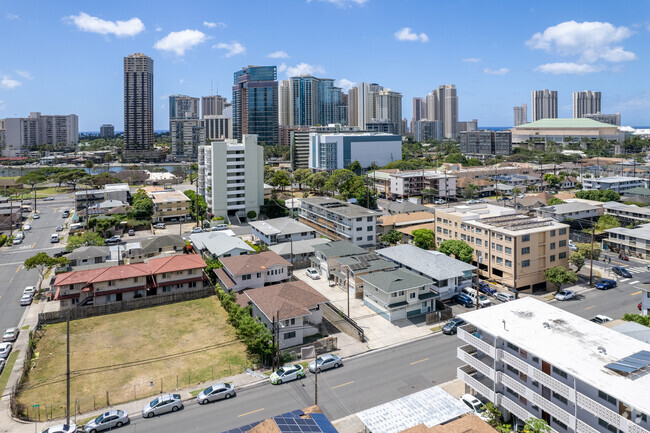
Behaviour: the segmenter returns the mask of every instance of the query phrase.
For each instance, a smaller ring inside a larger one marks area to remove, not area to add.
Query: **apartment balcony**
[[[530,401],[552,416],[559,420],[563,423],[570,426],[574,425],[575,421],[575,417],[559,406],[553,403],[549,400],[545,398],[540,394],[534,393]]]
[[[457,334],[460,339],[473,346],[482,352],[487,354],[494,359],[496,355],[496,350],[493,346],[482,339],[475,336],[476,331],[477,333],[477,328],[473,326],[468,324],[458,328],[458,334]]]
[[[610,424],[616,426],[620,432],[627,433],[650,433],[650,431],[636,424],[630,420],[622,416],[618,413],[608,408],[594,400],[580,393],[577,393],[577,403],[579,407],[606,421]]]
[[[528,374],[532,379],[549,388],[553,391],[559,394],[571,402],[576,403],[576,394],[574,389],[547,374],[540,370],[532,366]]]
[[[495,371],[493,367],[494,363],[494,359],[484,353],[478,351],[474,346],[468,345],[457,347],[457,356],[459,359],[487,377],[494,381],[496,377]]]
[[[530,389],[524,384],[516,379],[510,376],[506,372],[496,371],[496,382],[502,384],[511,389],[521,396],[527,399],[532,399],[534,390]]]
[[[591,427],[583,422],[579,420],[577,420],[576,429],[576,433],[600,433],[598,430]]]
[[[504,349],[497,349],[497,355],[496,357],[497,361],[501,361],[515,368],[521,372],[527,375],[532,376],[534,367],[523,360],[517,355],[513,355]]]
[[[507,410],[519,419],[524,421],[530,418],[536,416],[521,406],[517,403],[505,395],[497,392],[495,403],[499,406]]]
[[[490,401],[494,401],[495,394],[493,390],[494,386],[494,382],[480,373],[469,365],[465,365],[457,368],[457,378],[462,381],[484,397]]]

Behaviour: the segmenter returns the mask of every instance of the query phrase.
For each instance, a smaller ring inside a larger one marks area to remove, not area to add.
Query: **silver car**
[[[320,279],[320,275],[318,271],[314,268],[307,268],[306,271],[306,275],[312,279]]]
[[[231,384],[225,383],[221,383],[210,386],[197,395],[197,400],[199,404],[208,404],[206,403],[222,399],[228,399],[236,395],[234,388]]]
[[[156,415],[169,412],[174,412],[183,407],[180,394],[164,394],[150,402],[143,408],[142,413],[143,417],[150,418]]]
[[[71,423],[69,424],[62,424],[53,426],[43,431],[42,433],[77,433],[76,423]]]
[[[34,295],[36,291],[36,287],[34,286],[26,286],[24,290],[23,295],[29,295],[33,296]]]
[[[118,428],[129,423],[130,422],[127,411],[117,410],[113,410],[105,413],[90,421],[84,426],[84,431],[87,433],[94,433],[114,428]]]
[[[29,294],[23,294],[23,295],[20,300],[20,306],[27,306],[31,305],[33,298],[33,296]]]
[[[11,342],[16,341],[17,338],[20,332],[19,328],[15,327],[14,328],[10,328],[6,330],[2,338],[2,342]]]
[[[319,372],[332,368],[337,368],[343,365],[341,357],[337,355],[333,354],[327,354],[318,357],[315,361],[310,362],[308,366],[310,372],[312,373]]]
[[[4,343],[0,343],[0,359],[7,359],[12,350],[13,345],[11,344],[13,343],[6,342]]]

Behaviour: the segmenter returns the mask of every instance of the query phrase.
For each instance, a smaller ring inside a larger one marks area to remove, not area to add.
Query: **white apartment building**
[[[460,315],[468,323],[458,329],[458,337],[466,344],[457,348],[457,357],[465,364],[457,369],[457,376],[473,392],[496,404],[507,419],[514,417],[524,422],[531,417],[544,419],[555,433],[650,433],[650,397],[648,399],[650,355],[650,345],[535,299],[529,297]]]
[[[353,162],[358,160],[363,168],[370,167],[373,163],[379,166],[383,166],[391,162],[402,158],[402,141],[400,135],[373,133],[322,133],[312,132],[309,136],[309,168],[314,171],[332,171],[348,167]]]
[[[299,220],[304,223],[329,237],[333,237],[338,240],[346,240],[358,246],[364,247],[376,245],[376,229],[377,219],[383,213],[328,197],[313,197],[301,199],[301,211]]]
[[[242,144],[233,139],[213,142],[209,145],[199,147],[199,194],[203,195],[209,208],[217,216],[227,217],[234,214],[243,217],[251,210],[259,214],[260,209],[264,201],[264,188],[263,184],[264,174],[263,166],[264,162],[263,147],[257,144],[257,135],[243,135]]]
[[[78,116],[74,114],[64,115],[43,115],[39,112],[33,112],[26,118],[4,118],[4,145],[0,150],[3,157],[13,157],[20,156],[43,145],[51,145],[56,150],[76,150],[79,135],[78,126]]]
[[[416,196],[422,196],[424,192],[431,192],[434,194],[430,197],[447,199],[447,198],[456,196],[456,177],[433,171],[421,171],[413,171],[390,174],[390,194],[402,198],[406,198]]]
[[[636,177],[614,176],[606,177],[583,179],[583,189],[588,190],[600,190],[609,189],[619,193],[637,187],[647,187],[647,180],[642,178]]]

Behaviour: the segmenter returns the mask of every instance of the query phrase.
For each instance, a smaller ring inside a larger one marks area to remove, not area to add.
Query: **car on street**
[[[18,327],[14,327],[6,330],[2,338],[2,342],[13,342],[17,339],[20,332],[19,328]]]
[[[220,224],[215,225],[217,226],[212,227],[212,231],[219,231],[226,230],[228,229],[228,225],[224,223]]]
[[[121,242],[121,240],[120,236],[114,235],[116,236],[112,236],[104,241],[106,245],[117,244]]]
[[[31,225],[27,224],[25,224],[24,226],[23,224],[22,230],[25,231],[31,230]]]
[[[470,394],[465,394],[460,397],[460,401],[470,408],[474,413],[478,417],[485,421],[488,421],[488,417],[484,413],[483,407],[484,403],[474,396]]]
[[[202,391],[197,395],[197,402],[200,404],[208,404],[206,403],[224,399],[228,399],[235,396],[236,394],[234,387],[228,383],[221,383],[210,386]]]
[[[311,373],[320,373],[321,371],[333,368],[337,368],[343,365],[342,359],[339,355],[333,354],[326,354],[318,357],[315,361],[311,361],[308,365],[308,368]]]
[[[166,227],[167,226],[163,223],[157,223],[153,225],[153,228],[158,229],[165,229]]]
[[[62,218],[64,218],[64,219],[69,217],[69,211],[64,211],[62,214]]]
[[[496,299],[502,302],[506,302],[513,301],[515,300],[515,296],[511,293],[505,292],[498,292],[494,294],[495,299]]]
[[[36,291],[36,287],[34,286],[26,286],[23,292],[23,295],[29,295],[34,296],[34,295]]]
[[[457,333],[458,328],[466,323],[462,318],[458,317],[454,317],[449,321],[442,327],[442,332],[447,335],[453,335]]]
[[[463,293],[459,293],[454,296],[453,299],[455,302],[466,307],[466,308],[470,308],[474,306],[474,304],[471,298],[467,295]]]
[[[480,281],[478,287],[479,285],[479,292],[492,296],[497,292],[496,289],[491,286],[491,285],[484,281]]]
[[[596,316],[589,320],[595,323],[602,324],[613,320],[613,319],[607,316],[601,315],[596,315]]]
[[[106,412],[100,415],[96,418],[88,422],[84,427],[84,432],[89,433],[95,433],[121,427],[129,423],[130,420],[127,412],[122,410],[111,410],[113,411]]]
[[[193,228],[190,232],[191,234],[202,233],[203,231],[204,230],[200,227],[197,227]]]
[[[572,251],[578,251],[578,249],[576,245],[574,244],[572,240],[569,240],[569,249]]]
[[[4,343],[0,343],[0,359],[7,359],[12,350],[13,346],[13,344],[9,342],[2,342]]]
[[[177,411],[183,407],[180,394],[163,394],[146,405],[142,410],[143,417],[148,418],[164,413]]]
[[[466,202],[468,204],[476,204],[480,203],[476,200],[473,199]]]
[[[608,289],[617,287],[617,285],[616,281],[609,279],[602,279],[597,283],[596,283],[595,287],[600,290],[608,290]]]
[[[54,253],[53,257],[56,258],[63,257],[65,255],[71,253],[66,250],[63,250],[56,253]]]
[[[33,300],[33,295],[25,294],[24,293],[20,300],[20,306],[30,306]]]
[[[275,385],[279,385],[286,382],[298,379],[304,378],[306,375],[302,366],[298,364],[288,364],[273,372],[270,376],[270,382]]]
[[[572,299],[573,299],[577,296],[575,294],[572,290],[564,289],[562,290],[561,290],[555,295],[555,299],[561,301],[566,301]]]
[[[23,239],[22,237],[17,237],[12,241],[13,245],[18,245],[22,243]]]
[[[40,214],[36,213],[33,215],[33,219],[40,219]]]
[[[314,268],[307,268],[306,271],[306,275],[312,279],[317,280],[315,279],[320,279],[320,275],[318,271]]]
[[[617,275],[621,276],[625,278],[632,278],[632,275],[626,268],[622,267],[616,266],[612,268],[612,271]]]
[[[135,231],[132,229],[131,228],[128,232],[128,236],[133,236],[135,235]]]
[[[68,424],[61,424],[53,426],[43,431],[42,433],[77,433],[77,428],[75,423],[72,423]]]
[[[52,196],[51,196],[44,198],[43,201],[53,201],[56,199]]]
[[[438,199],[434,201],[434,204],[446,204],[446,201],[443,199]]]
[[[63,231],[63,227],[61,225],[57,225],[55,230],[58,232]]]

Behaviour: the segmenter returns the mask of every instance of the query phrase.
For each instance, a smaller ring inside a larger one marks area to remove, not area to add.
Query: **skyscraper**
[[[412,100],[412,118],[411,122],[412,126],[416,121],[427,119],[428,117],[427,105],[426,98],[418,97],[414,97]]]
[[[531,101],[532,117],[531,121],[535,121],[546,118],[558,118],[558,112],[557,91],[551,91],[545,88],[544,90],[531,91]]]
[[[169,100],[170,132],[172,152],[171,155],[174,160],[183,161],[196,160],[198,146],[203,145],[205,141],[205,130],[201,125],[199,118],[199,98],[182,95],[170,95]]]
[[[234,73],[233,96],[232,100],[233,108],[233,135],[236,140],[241,141],[243,136],[249,134],[257,134],[259,144],[277,145],[279,141],[278,91],[277,72],[276,66],[248,66]]]
[[[591,91],[584,91],[580,92],[573,92],[573,118],[580,118],[585,117],[586,114],[596,114],[601,112],[601,92]]]
[[[293,108],[291,102],[291,84],[290,80],[280,80],[279,83],[279,88],[278,92],[279,94],[278,101],[279,123],[280,126],[291,126],[293,121]]]
[[[281,126],[294,127],[300,127],[322,125],[337,123],[347,123],[347,110],[340,108],[343,104],[343,94],[341,88],[334,86],[334,79],[319,78],[304,74],[298,77],[293,77],[279,82],[279,122]]]
[[[514,126],[518,126],[523,124],[528,123],[527,118],[527,104],[523,103],[521,106],[517,106],[513,107],[514,115]]]
[[[388,89],[379,92],[376,96],[376,107],[375,120],[384,121],[393,125],[393,129],[394,133],[403,135],[404,133],[402,121],[402,94]]]
[[[154,99],[153,74],[153,60],[141,52],[124,57],[124,129],[125,159],[132,160],[140,159],[153,149],[154,139],[154,114],[153,103]]]
[[[226,104],[227,100],[226,98],[219,95],[201,96],[201,101],[202,117],[208,116],[219,115],[223,115],[223,110]]]
[[[100,128],[100,132],[99,136],[102,138],[106,139],[111,138],[115,135],[114,130],[114,126],[111,124],[102,124]]]
[[[426,103],[428,114],[427,116],[428,120],[438,120],[442,122],[443,134],[443,138],[450,139],[455,139],[458,135],[458,100],[455,85],[441,85],[438,89],[434,89],[426,98]]]
[[[359,126],[359,115],[358,111],[359,107],[359,87],[351,87],[348,92],[348,107],[347,111],[348,117],[348,126]]]

